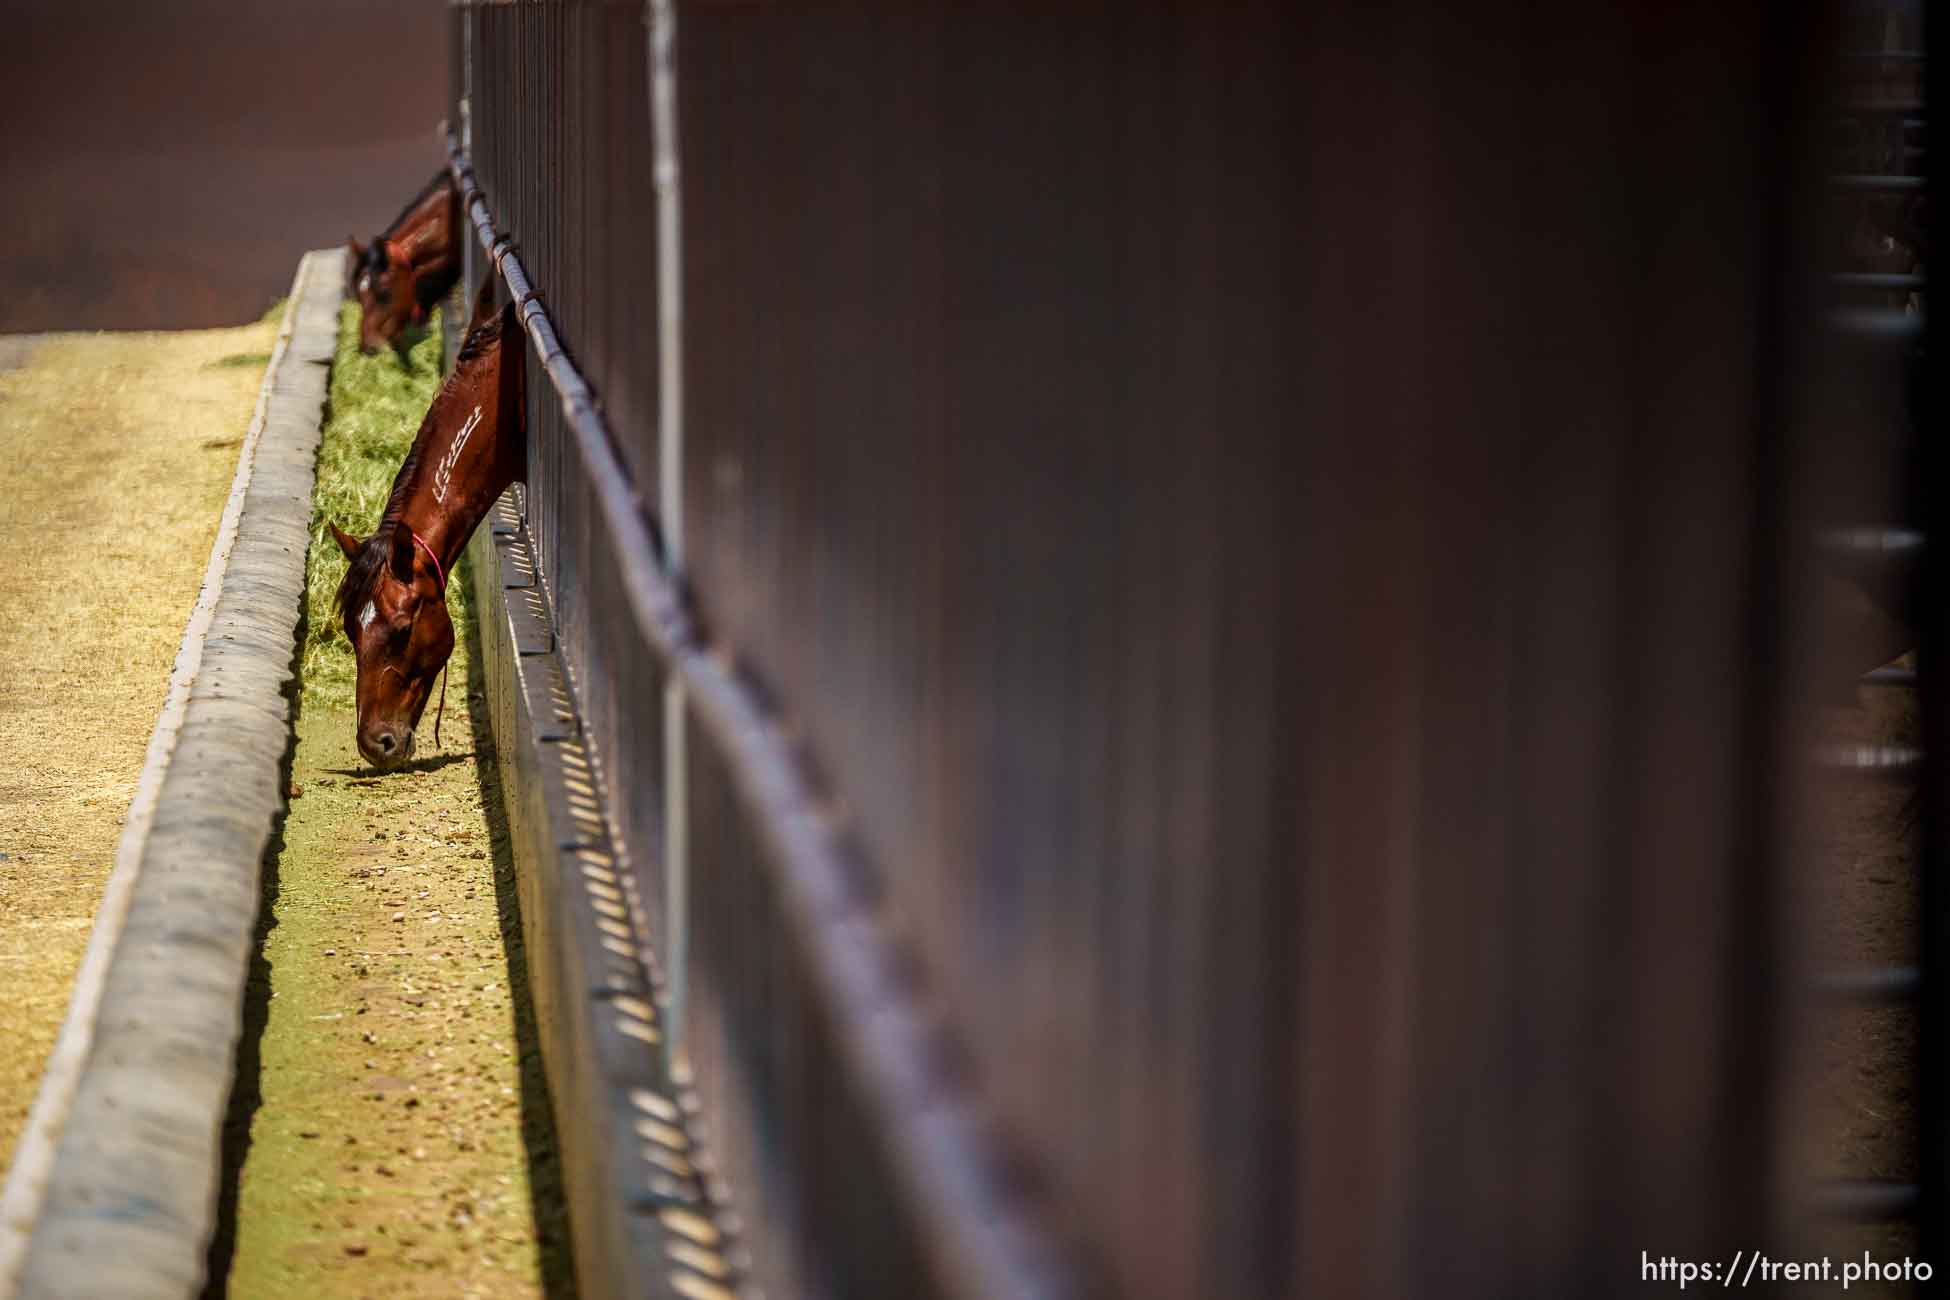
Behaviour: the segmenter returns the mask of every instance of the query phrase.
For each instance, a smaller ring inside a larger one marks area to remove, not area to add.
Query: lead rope
[[[440,701],[437,706],[436,717],[435,742],[438,747],[440,743],[440,729],[444,706],[445,689],[447,677],[447,664],[442,665]]]

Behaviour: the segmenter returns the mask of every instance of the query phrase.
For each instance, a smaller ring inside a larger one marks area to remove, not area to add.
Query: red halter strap
[[[435,568],[438,581],[440,594],[444,599],[444,591],[446,583],[443,569],[437,557],[430,547],[417,532],[409,530],[413,542],[420,547]]]

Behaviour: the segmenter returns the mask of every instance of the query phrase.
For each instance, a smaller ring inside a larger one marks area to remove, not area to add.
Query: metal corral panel
[[[1827,649],[1782,650],[1811,623],[1815,530],[1886,513],[1899,452],[1858,435],[1890,422],[1913,326],[1859,330],[1860,353],[1822,345],[1788,270],[1816,229],[1805,162],[1829,37],[1797,6],[1313,4],[1302,15],[1072,6],[942,13],[714,3],[683,9],[677,47],[684,228],[685,574],[711,655],[762,721],[755,741],[706,708],[691,726],[689,1043],[706,1116],[766,1294],[850,1297],[1096,1291],[1141,1297],[1622,1295],[1640,1290],[1642,1253],[1718,1262],[1791,1233],[1781,1136],[1787,1048],[1799,702],[1825,672]],[[461,8],[473,162],[500,229],[514,238],[647,514],[657,487],[656,274],[644,10],[627,4]],[[648,900],[660,900],[664,654],[642,635],[556,396],[533,383],[529,529],[596,759]],[[765,820],[767,745],[799,764],[853,882],[830,913],[804,907],[792,829]],[[966,1107],[965,1141],[918,1145],[901,1096]],[[1022,1253],[998,1267],[962,1214],[1002,1216]],[[850,1003],[840,969],[856,958],[880,970],[889,1005]],[[913,1091],[889,1093],[874,1064],[905,1049]]]

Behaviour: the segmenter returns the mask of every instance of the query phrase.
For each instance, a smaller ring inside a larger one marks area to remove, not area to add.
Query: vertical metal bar
[[[680,205],[674,50],[676,16],[672,0],[649,0],[648,49],[657,227],[659,394],[659,509],[666,567],[675,583],[682,585],[684,575],[682,492],[682,291]],[[689,847],[685,693],[677,673],[667,678],[664,709],[665,779],[664,871],[666,884],[667,1048],[674,1067],[684,1062],[685,998],[687,993],[689,909],[688,854]]]
[[[1950,570],[1946,570],[1944,512],[1935,486],[1942,483],[1947,461],[1941,438],[1933,436],[1949,406],[1950,383],[1940,363],[1943,317],[1939,311],[1925,311],[1923,346],[1939,363],[1913,365],[1911,382],[1922,385],[1911,431],[1917,459],[1911,487],[1914,515],[1925,538],[1913,608],[1917,611],[1918,667],[1924,758],[1921,790],[1924,825],[1920,947],[1922,975],[1918,1036],[1920,1202],[1917,1221],[1919,1256],[1938,1265],[1938,1277],[1918,1287],[1919,1294],[1941,1294],[1950,1287],[1943,1275],[1943,1254],[1950,1241],[1950,1124],[1942,1101],[1950,1084],[1950,988],[1945,979],[1946,952],[1950,946],[1950,776],[1950,679],[1943,670],[1950,648]],[[1942,6],[1926,9],[1923,16],[1924,104],[1942,103],[1950,87],[1936,37],[1945,20]],[[1937,199],[1926,210],[1930,233],[1940,242],[1950,224],[1944,203]]]
[[[1790,216],[1820,187],[1804,174],[1799,146],[1814,137],[1807,78],[1819,28],[1815,2],[1781,6],[1759,34],[1765,43],[1750,94],[1782,130],[1763,136],[1751,162],[1756,182],[1775,204],[1750,208],[1750,239],[1757,268],[1753,333],[1758,382],[1751,397],[1746,570],[1736,590],[1748,642],[1755,652],[1739,691],[1738,718],[1746,754],[1731,792],[1735,798],[1731,881],[1744,910],[1725,930],[1728,1020],[1741,1031],[1728,1039],[1724,1163],[1754,1172],[1749,1186],[1775,1189],[1774,1200],[1747,1203],[1730,1182],[1715,1232],[1770,1247],[1782,1229],[1781,1154],[1775,1138],[1781,1100],[1778,1078],[1792,1032],[1779,980],[1789,928],[1784,801],[1795,787],[1782,783],[1796,699],[1785,656],[1770,652],[1790,637],[1787,611],[1797,599],[1796,573],[1789,567],[1801,552],[1788,541],[1809,528],[1793,490],[1791,357],[1795,325],[1807,311],[1797,289],[1798,227]]]
[[[457,112],[459,135],[463,152],[471,159],[473,155],[473,141],[471,129],[471,112],[473,81],[473,9],[461,8],[456,11],[461,24],[462,62],[462,93]],[[472,254],[472,241],[464,241],[466,245]]]
[[[471,160],[474,156],[471,125],[474,84],[474,37],[477,10],[470,6],[461,6],[454,11],[461,28],[461,95],[456,110],[459,137],[463,154]],[[464,194],[462,228],[454,233],[463,247],[463,275],[457,302],[461,304],[471,304],[481,279],[480,251],[477,241],[467,236]],[[448,333],[457,340],[465,327],[465,320],[449,323]]]

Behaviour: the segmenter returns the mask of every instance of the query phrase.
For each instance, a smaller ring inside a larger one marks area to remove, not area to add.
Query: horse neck
[[[456,385],[457,374],[436,401],[439,419],[431,411],[417,438],[412,455],[415,462],[398,518],[432,550],[447,573],[488,511],[520,474],[520,448],[510,443],[513,433],[499,417],[495,376],[489,373],[487,382]]]
[[[418,201],[383,236],[388,242],[398,245],[414,263],[428,262],[444,255],[451,242],[451,210],[453,206],[450,186],[437,186]]]

